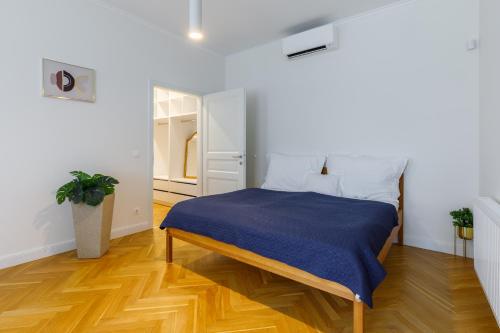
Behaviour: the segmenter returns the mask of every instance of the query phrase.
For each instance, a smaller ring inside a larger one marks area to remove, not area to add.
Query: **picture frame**
[[[87,68],[69,64],[45,58],[42,58],[42,96],[54,98],[80,101],[92,103],[96,102],[96,74],[94,69]]]

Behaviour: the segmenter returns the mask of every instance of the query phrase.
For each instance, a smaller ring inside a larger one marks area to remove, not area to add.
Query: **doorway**
[[[152,179],[153,216],[154,224],[162,223],[158,215],[166,215],[170,207],[179,202],[197,197],[202,194],[201,171],[201,147],[199,138],[200,132],[201,97],[195,94],[155,84],[152,88],[152,158],[153,162]]]
[[[204,195],[212,195],[239,190],[246,187],[246,98],[244,89],[231,90],[202,96],[185,90],[172,88],[155,82],[150,84],[150,120],[149,177],[151,181],[152,224],[161,223],[161,215],[166,216],[168,209],[177,203]]]

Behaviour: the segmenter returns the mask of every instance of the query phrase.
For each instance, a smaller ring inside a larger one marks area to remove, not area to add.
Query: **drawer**
[[[195,184],[182,183],[178,182],[170,181],[169,184],[169,190],[167,191],[174,192],[179,194],[183,194],[193,196],[199,196],[198,186]]]
[[[171,182],[164,180],[153,179],[153,187],[155,190],[170,191],[169,183]]]
[[[179,194],[154,190],[153,192],[153,196],[154,202],[162,204],[166,204],[171,206],[179,202],[187,200],[194,198],[193,197],[181,195]]]

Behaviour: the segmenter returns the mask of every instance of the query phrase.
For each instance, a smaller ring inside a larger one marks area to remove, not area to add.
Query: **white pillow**
[[[314,192],[327,195],[336,196],[342,196],[341,185],[341,176],[334,174],[323,175],[321,174],[309,173],[306,177],[304,184],[301,191],[308,192]]]
[[[274,153],[269,155],[269,164],[265,182],[262,186],[263,189],[296,192],[302,190],[307,175],[311,173],[320,174],[325,158],[324,156],[302,156],[278,154]]]
[[[399,180],[406,167],[408,160],[404,158],[383,158],[370,156],[338,154],[329,154],[327,160],[328,172],[341,173],[343,176],[343,197],[379,201],[389,203],[393,205],[398,209],[400,192],[399,191]]]

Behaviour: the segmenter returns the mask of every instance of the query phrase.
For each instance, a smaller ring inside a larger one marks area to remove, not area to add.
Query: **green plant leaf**
[[[94,178],[87,178],[89,179],[85,179],[81,180],[81,184],[83,189],[86,190],[86,189],[95,187],[97,184],[97,183]]]
[[[114,186],[120,182],[114,178],[109,176],[105,176],[101,174],[96,174],[92,176],[82,171],[73,171],[69,173],[75,177],[72,181],[60,187],[56,194],[56,200],[58,204],[62,204],[67,199],[76,204],[83,202],[92,206],[97,206],[103,201],[105,196],[114,193]]]
[[[85,179],[90,179],[91,177],[90,175],[84,172],[80,171],[73,171],[69,173],[74,176],[80,181],[87,180]]]
[[[75,185],[73,181],[64,185],[59,188],[56,194],[56,199],[58,204],[62,204],[66,199],[74,188]]]
[[[61,205],[66,199],[66,193],[62,193],[61,190],[58,190],[56,194],[56,200],[59,205]]]
[[[79,180],[73,180],[74,184],[75,184],[73,189],[70,193],[68,197],[69,200],[76,204],[78,204],[82,202],[84,198],[84,193],[83,188],[80,182],[77,181]]]
[[[109,176],[105,176],[98,174],[94,175],[95,179],[96,179],[97,185],[103,189],[106,195],[108,195],[114,193],[114,185],[120,183],[114,178]]]
[[[104,190],[104,191],[106,195],[109,195],[114,193],[114,187],[109,185],[104,185],[100,187]]]
[[[452,211],[451,210],[450,215],[453,219],[453,225],[457,227],[465,227],[472,228],[473,226],[473,214],[471,209],[469,208],[461,208],[463,209]]]
[[[105,196],[105,192],[100,188],[92,188],[85,192],[85,203],[86,203],[91,206],[97,206],[103,201]]]
[[[118,180],[117,180],[114,178],[109,176],[105,176],[98,174],[94,175],[94,176],[96,180],[99,184],[105,184],[114,185],[119,184]]]
[[[108,177],[109,180],[108,181],[112,184],[114,185],[119,184],[119,181],[116,179],[112,177]]]

